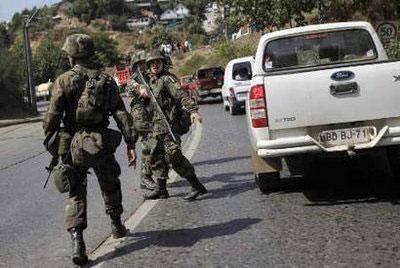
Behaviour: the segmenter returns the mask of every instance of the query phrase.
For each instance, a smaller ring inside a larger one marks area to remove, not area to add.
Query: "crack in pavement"
[[[0,142],[2,141],[17,140],[31,138],[36,138],[40,139],[39,138],[43,139],[43,136],[41,135],[39,136],[28,136],[14,137],[4,138],[0,138]]]
[[[48,151],[44,150],[34,155],[21,160],[15,163],[7,165],[8,166],[2,167],[1,166],[0,171],[2,171],[10,168],[23,163],[27,161],[37,157],[45,153],[46,152]]]

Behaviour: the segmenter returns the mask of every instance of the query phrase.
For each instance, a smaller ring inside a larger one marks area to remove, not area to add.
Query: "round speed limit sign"
[[[395,37],[397,34],[397,29],[395,25],[391,23],[381,23],[377,28],[377,32],[379,36],[383,39],[389,39]]]

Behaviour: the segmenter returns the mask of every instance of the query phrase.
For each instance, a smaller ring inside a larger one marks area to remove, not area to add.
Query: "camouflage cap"
[[[92,56],[94,53],[94,44],[93,40],[89,35],[83,34],[75,34],[68,36],[62,48],[69,56],[76,58],[83,58]]]
[[[146,61],[147,55],[145,51],[140,51],[136,53],[132,56],[131,61],[131,65],[133,66],[137,64],[142,61]]]
[[[148,64],[152,61],[160,59],[161,60],[165,63],[165,58],[163,54],[157,49],[152,51],[151,51],[148,56],[146,60],[147,65]]]

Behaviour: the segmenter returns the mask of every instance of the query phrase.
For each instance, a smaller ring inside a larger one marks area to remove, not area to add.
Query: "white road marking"
[[[155,207],[160,200],[145,200],[133,214],[125,223],[126,228],[133,232],[150,211]],[[95,249],[89,256],[89,260],[95,261],[102,256],[109,254],[117,249],[118,247],[126,238],[118,239],[114,239],[110,236]],[[193,156],[201,140],[202,128],[202,124],[196,124],[196,127],[193,129],[192,134],[188,141],[183,148],[185,157],[186,156],[190,161]],[[171,170],[169,173],[170,182],[174,182],[178,177],[175,171]],[[107,261],[103,261],[93,266],[93,267],[100,268]]]

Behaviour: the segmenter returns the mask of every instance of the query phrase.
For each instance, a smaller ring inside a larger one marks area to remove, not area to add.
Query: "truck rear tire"
[[[231,115],[236,115],[238,114],[238,110],[237,106],[233,104],[234,103],[230,101],[229,104],[229,111]]]
[[[277,190],[280,188],[281,184],[280,172],[273,172],[271,173],[266,173],[256,174],[255,177],[256,184],[263,193],[272,192]]]
[[[400,176],[400,146],[394,145],[395,146],[390,146],[386,148],[387,154],[388,159],[392,174],[394,178],[399,178]]]

